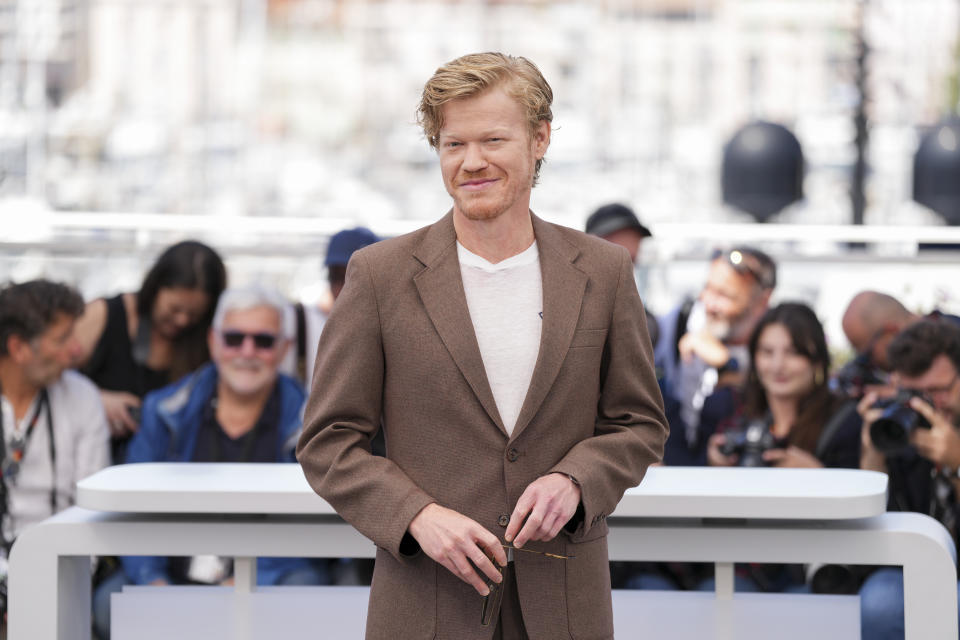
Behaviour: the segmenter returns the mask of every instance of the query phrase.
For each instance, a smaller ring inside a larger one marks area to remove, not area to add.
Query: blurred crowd
[[[6,577],[6,556],[19,531],[74,503],[77,481],[110,464],[145,462],[292,462],[320,333],[343,285],[351,253],[380,239],[365,227],[344,230],[331,237],[325,261],[332,296],[321,306],[293,302],[264,286],[229,287],[225,263],[213,248],[191,240],[168,247],[147,272],[138,291],[85,302],[72,287],[42,279],[0,287],[0,510],[0,577]],[[788,300],[772,306],[778,279],[776,258],[753,246],[721,247],[712,255],[700,294],[669,309],[646,310],[659,381],[671,430],[663,465],[864,468],[889,474],[889,510],[921,512],[937,518],[957,541],[957,493],[960,481],[960,318],[934,310],[909,310],[887,294],[865,290],[846,303],[842,327],[856,355],[841,367],[834,366],[821,323],[810,306]],[[903,579],[900,570],[888,567],[753,565],[737,566],[737,591],[860,593],[863,638],[903,638]],[[132,557],[99,559],[95,575],[94,627],[101,640],[109,638],[110,596],[127,584],[230,584],[232,559],[203,555],[191,558]],[[371,561],[343,559],[260,558],[256,577],[261,585],[368,584]],[[614,588],[713,589],[712,564],[615,562],[611,572]],[[624,205],[610,203],[588,217],[585,231],[625,247],[636,263],[650,230]],[[374,453],[384,454],[382,435],[370,442]]]

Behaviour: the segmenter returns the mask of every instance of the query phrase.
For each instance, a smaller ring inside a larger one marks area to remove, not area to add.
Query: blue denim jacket
[[[140,428],[131,440],[127,453],[126,463],[153,462],[190,462],[193,455],[204,409],[215,389],[217,382],[217,372],[214,364],[209,364],[170,385],[150,393],[144,398]],[[294,451],[302,425],[302,412],[306,393],[294,379],[281,374],[277,380],[280,402],[279,435],[276,456],[277,462],[296,462]],[[167,557],[129,556],[121,559],[128,578],[135,584],[148,584],[157,579],[169,580]],[[310,560],[299,558],[257,558],[257,582],[262,585],[276,585],[286,573],[310,566]]]

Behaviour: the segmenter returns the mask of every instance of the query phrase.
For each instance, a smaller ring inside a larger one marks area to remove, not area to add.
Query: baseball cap
[[[325,266],[346,266],[353,252],[368,245],[378,242],[381,239],[370,230],[364,227],[343,230],[338,232],[331,237],[328,244],[326,257],[324,262]]]
[[[605,236],[619,230],[631,228],[636,230],[644,237],[651,237],[652,233],[646,226],[641,223],[633,211],[623,204],[615,203],[600,207],[588,217],[585,230],[590,235]]]

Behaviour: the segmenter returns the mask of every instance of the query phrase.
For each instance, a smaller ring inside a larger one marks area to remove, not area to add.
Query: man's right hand
[[[739,462],[739,457],[735,454],[728,456],[721,452],[721,447],[726,441],[726,435],[721,433],[715,433],[709,438],[707,446],[707,461],[709,466],[734,466]]]
[[[730,360],[730,353],[727,347],[716,337],[705,331],[693,333],[687,333],[680,340],[678,344],[679,354],[684,361],[690,361],[695,355],[708,365],[715,368],[723,367]]]
[[[137,431],[140,426],[130,413],[130,407],[141,407],[141,401],[138,397],[130,393],[125,392],[101,390],[100,393],[112,437],[124,437]]]
[[[864,396],[857,405],[857,410],[862,420],[861,443],[861,469],[886,472],[886,457],[874,447],[870,435],[871,425],[883,414],[883,409],[874,407],[880,396],[879,391],[871,391]]]
[[[491,561],[491,557],[501,566],[506,566],[507,558],[499,539],[475,521],[453,510],[432,503],[423,508],[410,523],[409,532],[417,541],[428,556],[442,565],[459,578],[474,587],[480,595],[485,596],[490,592],[485,582],[473,567],[474,566],[494,582],[501,583],[502,575]]]

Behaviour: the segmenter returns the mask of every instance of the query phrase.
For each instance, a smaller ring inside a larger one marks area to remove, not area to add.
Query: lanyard
[[[36,410],[23,435],[15,435],[10,444],[10,451],[8,452],[2,411],[0,411],[0,492],[3,496],[0,500],[0,506],[3,510],[3,516],[9,516],[9,488],[8,483],[15,484],[26,449],[40,415],[45,409],[48,438],[48,449],[51,462],[52,482],[49,498],[51,514],[57,513],[56,494],[56,444],[54,438],[54,426],[51,407],[47,388],[40,389]],[[0,530],[0,537],[5,537],[5,533]],[[13,542],[4,540],[8,544]]]

